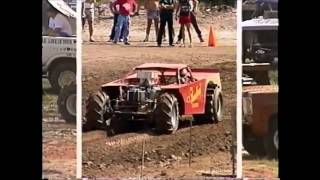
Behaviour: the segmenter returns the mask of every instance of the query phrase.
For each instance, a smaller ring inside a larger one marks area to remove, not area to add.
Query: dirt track
[[[75,125],[67,124],[61,117],[57,110],[57,95],[51,93],[50,86],[45,79],[43,82],[44,85],[43,106],[42,134],[43,138],[43,178],[54,179],[75,179],[76,169],[76,132]]]
[[[162,49],[155,46],[152,28],[150,36],[151,42],[143,43],[145,23],[145,17],[143,13],[138,17],[132,18],[132,26],[130,34],[131,46],[113,45],[107,41],[106,34],[110,32],[112,20],[101,20],[95,24],[95,33],[94,37],[97,42],[87,43],[88,35],[87,29],[83,34],[83,58],[82,62],[83,70],[83,101],[87,98],[88,94],[98,90],[101,84],[114,80],[122,76],[135,66],[147,62],[180,63],[188,64],[192,67],[203,67],[218,68],[221,73],[224,103],[224,112],[223,121],[219,124],[204,124],[194,126],[192,132],[193,143],[191,168],[188,167],[189,131],[187,122],[183,123],[175,135],[154,135],[151,130],[142,130],[119,135],[106,139],[104,131],[94,131],[83,134],[83,176],[96,177],[138,177],[141,164],[142,142],[146,140],[145,155],[145,162],[143,172],[143,177],[160,178],[188,178],[201,176],[200,171],[210,171],[216,175],[232,175],[232,165],[230,149],[234,124],[232,116],[236,103],[236,32],[235,28],[236,18],[234,13],[223,14],[213,18],[206,15],[199,15],[199,23],[206,40],[208,36],[208,27],[213,24],[215,28],[218,40],[218,47],[214,48],[206,47],[206,43],[201,44],[193,32],[194,48],[166,47],[168,42],[164,42]],[[178,29],[176,24],[174,29]]]
[[[258,157],[253,156],[249,155],[243,155],[243,176],[247,178],[258,179],[277,179],[278,177],[278,161],[273,159],[269,159]]]

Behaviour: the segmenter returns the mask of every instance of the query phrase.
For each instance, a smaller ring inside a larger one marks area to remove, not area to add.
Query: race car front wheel
[[[155,127],[157,132],[163,134],[173,134],[177,131],[179,124],[179,110],[178,101],[176,97],[172,94],[166,93],[164,93],[160,95],[155,112]]]

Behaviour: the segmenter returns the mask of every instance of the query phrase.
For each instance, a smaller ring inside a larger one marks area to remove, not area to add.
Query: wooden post
[[[190,131],[189,144],[189,167],[191,167],[191,162],[192,148],[192,120],[190,120],[190,129],[189,133]]]
[[[143,175],[143,171],[144,161],[145,147],[145,139],[143,140],[142,153],[142,158],[140,172],[139,180],[141,180],[141,179]]]
[[[232,113],[231,117],[233,122],[232,131],[232,139],[231,152],[232,158],[231,156],[232,160],[232,174],[235,178],[236,174],[236,164],[237,164],[236,160],[237,144],[237,140],[236,136],[237,132],[236,127],[237,127],[236,112],[236,107],[234,107]]]

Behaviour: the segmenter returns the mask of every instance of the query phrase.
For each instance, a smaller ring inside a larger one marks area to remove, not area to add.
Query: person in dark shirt
[[[196,15],[197,10],[199,1],[197,0],[192,0],[193,6],[191,13],[190,11],[191,22],[194,28],[194,29],[196,32],[200,41],[200,42],[204,42],[202,35],[202,33],[199,27],[197,22]],[[178,37],[177,44],[180,44],[182,37],[182,30],[181,27],[179,33]]]
[[[168,24],[168,30],[169,42],[169,46],[174,46],[173,43],[173,14],[175,6],[175,0],[161,0],[159,1],[160,15],[160,27],[159,32],[157,38],[157,43],[159,47],[161,47],[162,39],[165,29],[166,24]]]
[[[179,22],[181,26],[181,34],[183,42],[181,45],[185,47],[185,27],[186,27],[188,32],[189,38],[189,43],[190,41],[189,47],[192,47],[192,40],[190,28],[191,20],[191,10],[192,8],[189,0],[179,0],[177,9],[176,14],[176,20],[177,20],[179,16]]]

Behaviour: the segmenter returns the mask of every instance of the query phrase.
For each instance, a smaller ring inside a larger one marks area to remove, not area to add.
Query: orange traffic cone
[[[211,25],[210,27],[209,35],[208,46],[211,47],[216,47],[217,43],[216,45],[216,37],[214,31],[213,33],[213,29]]]

